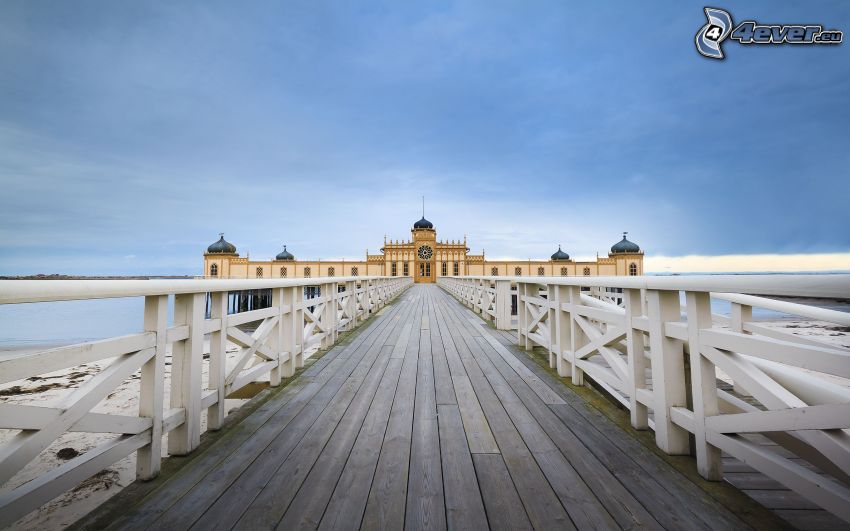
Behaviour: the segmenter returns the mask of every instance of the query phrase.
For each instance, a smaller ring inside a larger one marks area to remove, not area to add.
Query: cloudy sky
[[[603,254],[625,229],[653,257],[819,254],[808,263],[850,270],[850,43],[834,47],[725,45],[726,61],[705,60],[694,51],[694,34],[706,22],[700,3],[670,1],[637,10],[634,3],[503,1],[442,2],[198,1],[172,2],[5,0],[0,11],[0,273],[185,274],[200,272],[202,250],[222,232],[243,253],[270,258],[286,243],[299,258],[360,257],[379,248],[385,236],[405,239],[426,195],[426,214],[443,238],[469,238],[472,249],[494,257],[544,257],[560,244],[575,257]],[[754,19],[764,23],[817,23],[850,32],[850,2],[770,2],[724,3],[736,20]]]

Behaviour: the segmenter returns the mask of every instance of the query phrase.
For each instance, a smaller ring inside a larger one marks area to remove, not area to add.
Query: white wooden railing
[[[439,285],[502,329],[511,329],[510,296],[513,285],[517,294],[517,343],[524,348],[542,347],[548,350],[550,365],[578,386],[591,379],[630,410],[632,425],[638,429],[654,429],[657,445],[668,454],[691,454],[689,438],[693,440],[698,470],[705,479],[718,480],[722,478],[721,451],[735,457],[850,523],[850,348],[797,335],[752,321],[753,308],[761,308],[850,328],[850,313],[768,298],[774,296],[850,299],[850,275],[801,275],[735,276],[675,277],[467,277],[439,279]],[[730,316],[712,315],[711,299],[727,301],[731,306]],[[777,445],[758,445],[749,434],[761,433]]]
[[[266,377],[273,387],[295,372],[315,349],[331,347],[340,331],[350,330],[412,284],[410,277],[327,277],[310,279],[272,280],[156,280],[0,281],[0,304],[144,296],[144,316],[140,316],[140,333],[20,355],[0,358],[0,385],[113,357],[109,365],[50,406],[0,403],[0,429],[21,431],[0,447],[0,485],[5,485],[58,438],[68,431],[117,434],[113,438],[34,479],[0,494],[0,527],[9,524],[101,470],[136,452],[138,479],[153,479],[160,470],[163,435],[168,434],[167,453],[184,456],[200,443],[201,415],[206,410],[208,429],[219,429],[225,418],[224,398],[250,383]],[[140,371],[139,413],[133,416],[96,413],[90,411],[123,382]],[[232,315],[227,312],[228,292],[252,289],[271,289],[272,306]],[[202,382],[204,335],[211,335],[207,385]],[[171,352],[169,404],[165,405],[166,348]],[[304,297],[304,286],[319,286],[320,297]],[[167,323],[169,294],[174,296],[173,325]],[[228,343],[240,347],[234,361],[227,362]],[[239,326],[255,322],[253,334],[243,331]],[[211,300],[210,318],[205,318],[208,293]]]

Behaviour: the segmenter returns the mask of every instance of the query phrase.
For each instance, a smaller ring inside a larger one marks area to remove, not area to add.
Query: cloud
[[[420,212],[420,195],[427,195],[427,214],[444,238],[467,238],[474,252],[486,250],[488,257],[546,257],[560,244],[573,256],[603,255],[624,229],[652,256],[833,253],[850,250],[848,129],[850,65],[837,49],[736,50],[722,65],[702,60],[692,48],[693,33],[705,22],[701,9],[678,2],[627,18],[611,16],[623,7],[468,2],[353,5],[257,2],[247,6],[193,1],[172,5],[56,5],[44,10],[25,2],[0,4],[0,241],[0,272],[187,273],[199,271],[201,252],[222,231],[241,249],[259,257],[272,257],[284,242],[302,258],[359,257],[380,247],[384,234],[403,239]],[[795,19],[787,9],[759,1],[746,9],[766,20]],[[602,23],[613,35],[651,27],[624,49],[620,42],[595,38]],[[850,26],[850,15],[842,8],[829,8],[822,17],[835,27]]]

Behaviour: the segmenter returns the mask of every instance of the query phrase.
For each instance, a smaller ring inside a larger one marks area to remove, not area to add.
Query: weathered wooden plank
[[[787,521],[790,525],[799,530],[804,531],[821,531],[825,530],[836,531],[845,531],[850,530],[850,525],[837,517],[823,510],[775,510],[776,514]]]
[[[485,357],[480,345],[489,345],[480,337],[467,337],[467,346],[520,434],[574,523],[579,529],[609,529],[617,526],[609,513],[586,482],[589,478],[580,476],[553,442],[508,383]],[[636,524],[648,527],[661,527],[637,504],[631,504],[630,508],[636,512],[643,511],[642,518],[636,519],[621,527],[630,527]],[[538,399],[539,404],[545,409],[545,405]],[[589,470],[590,474],[595,474],[595,470]],[[629,499],[621,501],[626,505]]]
[[[405,529],[446,529],[446,520],[437,414],[435,384],[431,351],[430,334],[426,326],[427,314],[431,305],[431,297],[425,297],[418,355],[416,389],[407,500],[405,516]]]
[[[352,530],[359,529],[363,513],[369,494],[376,467],[398,383],[403,360],[391,357],[373,404],[368,414],[333,492],[319,525],[319,529]]]
[[[459,409],[456,405],[438,405],[438,412],[440,447],[445,491],[445,507],[448,530],[483,529],[487,526],[487,517],[476,477],[475,470],[464,431]]]
[[[442,340],[457,401],[471,453],[498,453],[499,450],[478,398],[467,374],[450,329],[442,312],[442,308],[437,308],[436,317]]]
[[[486,341],[493,349],[541,399],[545,404],[565,404],[564,400],[548,385],[539,378],[517,359],[515,355],[506,347],[497,341],[486,329],[480,330],[482,339]],[[485,327],[484,323],[480,321],[474,325],[480,329]]]
[[[444,314],[448,309],[442,304],[439,311],[447,325],[457,348],[462,352],[460,356],[499,448],[511,477],[533,526],[538,529],[576,529],[564,508],[499,400],[468,349],[457,322]]]
[[[411,333],[406,351],[399,382],[372,485],[363,518],[362,527],[366,529],[400,529],[404,526],[412,429],[418,360],[419,328],[415,328]],[[422,300],[419,296],[416,302],[416,311],[413,315],[413,323],[422,313]]]
[[[234,505],[245,510],[237,522],[232,516],[240,516],[232,508],[227,514],[216,514],[211,510],[197,523],[203,526],[205,521],[217,525],[228,522],[235,522],[234,528],[247,529],[263,528],[276,525],[280,520],[324,447],[343,418],[350,405],[353,407],[348,430],[359,427],[378,385],[391,353],[391,349],[385,349],[384,344],[394,331],[392,325],[382,332],[342,387],[303,436],[296,434],[292,436],[293,440],[298,439],[290,454],[283,459],[261,463],[264,469],[272,469],[271,476],[264,472],[265,480],[255,472],[237,489],[240,496],[245,492],[256,494],[247,504],[242,500]],[[233,500],[223,497],[222,510],[234,504]],[[348,431],[344,427],[341,433],[344,440]],[[279,439],[285,438],[285,432]]]
[[[475,470],[485,507],[490,528],[494,530],[528,530],[533,529],[501,454],[472,454]]]
[[[429,330],[430,334],[436,392],[436,400],[438,405],[445,404],[457,404],[457,401],[453,385],[444,343],[436,316],[435,308],[433,304],[429,309],[429,313],[431,326]]]
[[[746,490],[745,493],[769,509],[778,509],[799,510],[803,509],[810,510],[821,510],[818,506],[793,491],[785,490],[754,490]]]
[[[287,478],[283,492],[270,482],[263,494],[269,492],[267,496],[276,509],[260,522],[274,522],[275,513],[283,513],[278,526],[284,529],[315,529],[319,524],[335,485],[349,456],[350,452],[382,380],[393,349],[393,345],[384,345],[377,364],[385,364],[374,375],[373,381],[365,382],[346,411],[306,476],[299,490],[297,482],[303,468],[309,467],[309,453],[305,450],[306,455],[300,456],[294,452],[290,459],[293,463],[294,473]],[[284,511],[288,492],[298,489],[287,509]],[[263,510],[265,506],[254,503],[249,510]],[[313,447],[323,444],[321,438],[316,438],[317,442]],[[328,422],[322,429],[327,430],[331,429]],[[248,521],[253,523],[259,521],[253,518]],[[305,438],[312,436],[309,432]],[[280,472],[286,467],[285,463]]]

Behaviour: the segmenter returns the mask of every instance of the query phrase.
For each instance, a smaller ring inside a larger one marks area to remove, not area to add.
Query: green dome
[[[220,233],[220,239],[212,244],[207,248],[207,254],[236,254],[236,247],[232,244],[226,241],[223,236],[223,233]]]
[[[291,261],[295,260],[295,257],[291,253],[287,251],[286,246],[286,245],[283,246],[283,250],[281,253],[277,254],[275,260],[278,261]]]
[[[551,256],[551,260],[556,261],[563,261],[568,260],[570,259],[569,255],[561,250],[561,246],[559,245],[557,252],[556,252],[552,255]]]
[[[638,245],[626,239],[627,233],[628,232],[624,232],[622,240],[611,247],[611,253],[615,254],[620,253],[639,253],[640,249]]]
[[[433,225],[430,221],[426,220],[423,216],[420,220],[414,223],[413,228],[416,229],[433,229]]]

